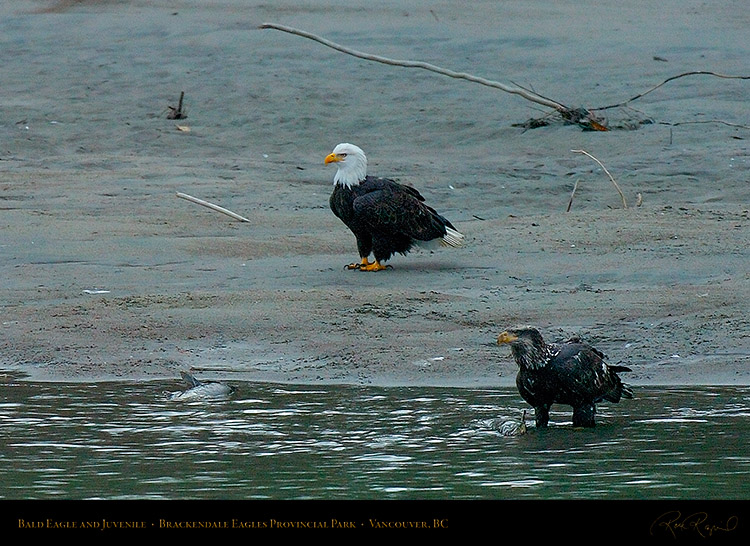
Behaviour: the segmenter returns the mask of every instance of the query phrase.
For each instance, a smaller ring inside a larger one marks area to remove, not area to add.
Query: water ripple
[[[411,388],[314,387],[241,384],[235,398],[217,403],[193,402],[178,404],[162,396],[170,387],[161,384],[85,385],[15,383],[1,384],[0,431],[0,498],[164,499],[185,498],[260,499],[363,499],[438,498],[464,499],[633,498],[750,498],[750,458],[747,447],[750,388],[638,389],[636,399],[600,408],[597,428],[589,430],[572,429],[567,409],[553,407],[551,427],[536,431],[532,418],[526,435],[504,438],[496,424],[519,417],[526,407],[515,390]]]

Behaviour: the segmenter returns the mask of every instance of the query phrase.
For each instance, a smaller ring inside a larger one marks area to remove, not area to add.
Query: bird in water
[[[602,401],[619,402],[621,398],[633,399],[633,390],[622,382],[617,373],[631,371],[628,367],[607,364],[603,353],[575,337],[563,343],[546,343],[537,329],[529,326],[509,328],[498,336],[497,344],[510,344],[512,354],[519,368],[516,383],[521,397],[534,408],[536,427],[548,426],[550,408],[554,403],[568,405],[573,408],[573,427],[595,427],[596,404]]]
[[[367,174],[367,159],[363,151],[353,144],[341,143],[324,159],[325,164],[334,163],[337,169],[334,179],[334,189],[330,198],[330,206],[333,212],[355,234],[360,261],[346,265],[347,269],[363,271],[379,271],[388,268],[384,263],[395,253],[405,254],[415,245],[431,247],[436,243],[441,246],[454,247],[462,246],[464,237],[449,221],[424,203],[422,195],[415,189],[386,178],[378,178]],[[368,261],[371,253],[375,261]]]
[[[236,392],[236,388],[223,383],[211,381],[200,381],[187,372],[181,371],[180,373],[184,383],[188,387],[185,391],[173,393],[169,396],[169,400],[210,400],[223,399],[227,398]]]

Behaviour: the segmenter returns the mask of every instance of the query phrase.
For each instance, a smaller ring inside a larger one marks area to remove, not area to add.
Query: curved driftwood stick
[[[569,108],[557,102],[517,86],[511,86],[495,81],[476,76],[463,72],[459,72],[439,67],[422,61],[398,60],[358,51],[341,45],[311,33],[291,27],[270,23],[265,23],[260,26],[261,29],[274,29],[307,38],[344,53],[363,59],[380,63],[411,68],[419,68],[457,79],[462,79],[490,87],[496,88],[508,93],[515,94],[538,104],[549,107],[561,112],[569,112]]]
[[[623,204],[623,208],[628,209],[625,197],[619,186],[613,177],[601,161],[587,151],[580,149],[582,150],[570,150],[574,153],[580,153],[586,155],[600,165],[600,166],[608,176],[618,192],[621,198]],[[577,186],[577,182],[574,188],[574,193]],[[571,195],[571,204],[572,202],[573,195]],[[571,208],[569,203],[568,210]]]

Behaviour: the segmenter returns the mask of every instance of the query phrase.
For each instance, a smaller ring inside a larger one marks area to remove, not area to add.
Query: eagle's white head
[[[346,143],[342,143],[337,145],[334,149],[325,159],[325,164],[332,163],[336,163],[337,171],[334,177],[334,184],[341,184],[345,186],[350,187],[357,185],[366,178],[367,170],[367,159],[362,149],[352,144]]]

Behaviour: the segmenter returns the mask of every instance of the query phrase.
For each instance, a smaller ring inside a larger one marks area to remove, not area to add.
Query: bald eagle
[[[512,354],[519,367],[516,383],[522,398],[535,408],[536,427],[543,427],[548,425],[550,406],[555,403],[573,406],[573,427],[593,427],[595,423],[595,404],[603,400],[617,403],[622,398],[633,398],[633,389],[621,382],[618,372],[632,371],[626,367],[605,364],[605,354],[575,337],[563,343],[546,344],[537,328],[525,326],[508,329],[499,335],[497,344],[510,344]]]
[[[446,219],[424,203],[424,199],[416,189],[385,178],[378,178],[367,175],[367,159],[360,147],[342,142],[325,159],[325,164],[335,163],[337,168],[334,178],[334,189],[330,199],[330,206],[334,214],[346,224],[355,236],[361,262],[350,263],[346,268],[364,271],[377,271],[386,269],[384,263],[395,253],[406,254],[415,244],[424,245],[432,240],[444,246],[455,247],[461,246],[464,236]],[[368,261],[371,253],[374,257],[374,262]]]

